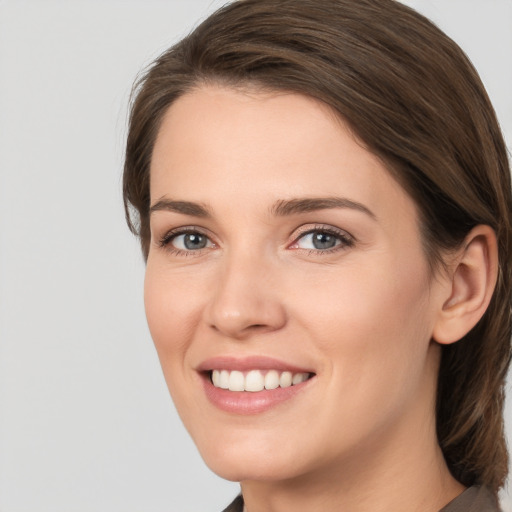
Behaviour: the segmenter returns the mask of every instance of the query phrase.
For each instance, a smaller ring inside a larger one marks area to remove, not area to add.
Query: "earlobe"
[[[496,236],[493,229],[486,225],[478,225],[469,233],[451,265],[450,277],[449,295],[442,303],[433,333],[433,339],[441,344],[451,344],[461,339],[474,327],[484,314],[490,302],[496,284],[498,269],[498,254]]]

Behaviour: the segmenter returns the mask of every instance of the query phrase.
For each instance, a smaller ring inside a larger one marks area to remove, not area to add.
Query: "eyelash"
[[[200,229],[191,225],[190,227],[180,228],[173,230],[168,231],[158,242],[158,246],[165,249],[173,255],[180,256],[196,256],[200,255],[203,251],[203,249],[195,250],[185,250],[179,249],[173,246],[171,242],[179,236],[189,234],[194,234],[203,236],[209,239],[208,235],[207,235]]]
[[[315,233],[320,233],[330,235],[336,237],[340,242],[333,247],[328,249],[306,249],[296,248],[292,249],[306,251],[311,255],[324,255],[340,251],[352,247],[355,243],[355,239],[346,232],[335,228],[322,225],[319,225],[309,228],[299,233],[288,247],[294,246],[303,238],[308,235]],[[203,253],[204,249],[192,250],[184,250],[176,248],[172,245],[172,241],[179,236],[189,234],[194,234],[204,236],[215,246],[208,236],[199,228],[190,225],[190,227],[180,228],[168,231],[158,242],[158,246],[165,249],[175,256],[197,256]]]
[[[299,233],[295,238],[291,245],[296,245],[303,238],[308,235],[315,233],[320,233],[330,235],[336,237],[340,243],[329,249],[305,249],[297,248],[294,250],[307,250],[309,255],[323,255],[341,251],[354,246],[355,240],[351,235],[344,231],[331,226],[317,225],[312,228],[309,228]]]

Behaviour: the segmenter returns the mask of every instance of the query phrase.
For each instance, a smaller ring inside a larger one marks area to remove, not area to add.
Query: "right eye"
[[[171,242],[173,246],[177,249],[190,251],[202,249],[207,247],[210,242],[208,238],[204,235],[199,233],[185,233],[185,234],[174,236]]]
[[[160,242],[160,246],[167,248],[177,254],[183,254],[201,251],[202,249],[206,249],[214,247],[213,242],[204,234],[198,231],[192,230],[182,231],[173,231],[166,234]]]

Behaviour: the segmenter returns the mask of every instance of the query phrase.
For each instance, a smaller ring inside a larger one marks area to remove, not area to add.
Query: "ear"
[[[498,252],[495,231],[487,225],[477,225],[468,235],[449,266],[448,285],[446,295],[433,330],[433,339],[441,344],[450,344],[459,340],[464,336],[474,327],[484,314],[490,302],[496,285],[498,270]]]

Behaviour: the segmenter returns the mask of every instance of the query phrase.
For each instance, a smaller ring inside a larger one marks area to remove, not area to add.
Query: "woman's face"
[[[183,421],[208,465],[221,476],[232,480],[287,479],[327,469],[356,471],[358,462],[394,446],[411,446],[433,425],[438,348],[430,339],[446,289],[441,280],[431,278],[422,248],[415,204],[381,164],[325,105],[298,94],[249,92],[210,86],[197,89],[178,99],[166,113],[155,145],[151,169],[151,238],[145,285],[145,300],[148,322],[170,392]]]

